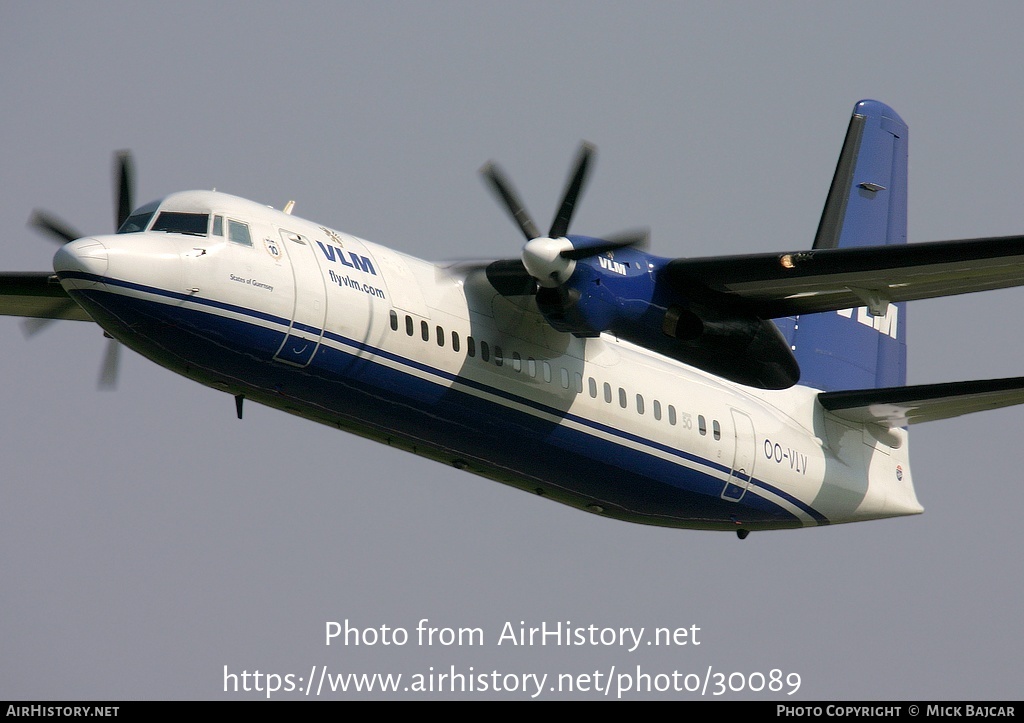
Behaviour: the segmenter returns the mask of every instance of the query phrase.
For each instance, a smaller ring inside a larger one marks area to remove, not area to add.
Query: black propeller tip
[[[22,332],[26,338],[31,338],[57,320],[50,318],[44,318],[28,317],[21,321]]]
[[[584,188],[589,175],[589,168],[597,148],[591,143],[584,141],[580,146],[572,172],[567,180],[561,203],[550,228],[549,237],[558,238],[566,236],[575,208]]]
[[[119,368],[120,343],[111,338],[108,342],[98,381],[97,388],[101,390],[112,390],[116,388]]]
[[[618,233],[608,237],[599,243],[578,248],[568,249],[558,254],[563,258],[571,260],[580,260],[623,248],[632,247],[643,249],[648,247],[650,232],[646,227]]]
[[[494,289],[502,296],[533,296],[537,290],[537,283],[524,266],[521,259],[508,259],[491,262],[485,269],[486,277]]]
[[[29,225],[46,234],[59,243],[63,244],[77,239],[83,237],[80,233],[50,213],[37,209],[33,213],[29,220]]]
[[[119,229],[124,222],[129,216],[134,207],[134,165],[132,155],[129,150],[120,150],[115,155],[115,188],[116,204],[115,229]]]
[[[481,168],[480,172],[491,189],[501,201],[513,220],[519,227],[528,241],[541,235],[539,230],[533,221],[507,176],[496,163],[489,161]]]

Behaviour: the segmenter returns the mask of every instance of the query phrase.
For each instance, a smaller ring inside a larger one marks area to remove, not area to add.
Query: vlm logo
[[[856,309],[856,321],[894,339],[897,339],[898,317],[899,308],[894,304],[888,304],[884,314],[879,316],[873,316],[866,307],[860,307]],[[854,318],[854,309],[837,310],[838,315],[848,318]]]
[[[330,245],[326,245],[320,241],[316,241],[317,244],[328,261],[341,264],[350,268],[357,269],[369,273],[373,275],[377,275],[371,260],[354,252],[348,252],[348,256],[351,261],[347,260],[343,249]]]
[[[604,256],[599,256],[599,261],[602,268],[624,276],[627,275],[625,264],[613,260]]]

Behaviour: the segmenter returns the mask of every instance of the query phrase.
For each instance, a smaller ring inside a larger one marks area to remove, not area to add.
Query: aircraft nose
[[[67,243],[56,252],[53,263],[54,269],[61,278],[72,277],[96,281],[100,281],[106,274],[108,267],[108,248],[96,238],[86,237]]]

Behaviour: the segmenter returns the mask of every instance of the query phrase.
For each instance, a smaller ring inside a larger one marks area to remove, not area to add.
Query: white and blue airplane
[[[37,213],[34,223],[62,241],[51,272],[0,274],[0,314],[24,316],[31,331],[57,318],[96,322],[108,336],[172,371],[234,396],[239,418],[246,399],[346,430],[599,515],[645,524],[737,532],[834,524],[920,513],[909,464],[907,425],[1024,402],[1024,377],[906,387],[906,301],[1024,284],[1024,236],[907,244],[907,126],[890,107],[870,99],[856,104],[813,245],[805,251],[691,259],[660,258],[645,251],[645,231],[599,239],[567,233],[594,150],[583,145],[551,227],[542,234],[499,167],[488,163],[482,173],[526,238],[520,259],[434,264],[292,215],[291,201],[281,211],[224,193],[186,190],[133,209],[131,159],[121,155],[116,234],[82,237],[49,214]]]

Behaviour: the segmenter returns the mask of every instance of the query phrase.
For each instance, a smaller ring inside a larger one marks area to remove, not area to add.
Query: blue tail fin
[[[907,184],[908,128],[896,112],[879,101],[866,100],[856,103],[814,242],[813,249],[843,248],[907,243]],[[800,384],[829,391],[899,386],[906,383],[906,303],[889,303],[873,289],[853,290],[864,299],[865,306],[851,310],[805,315],[795,318],[789,338],[801,370]]]

